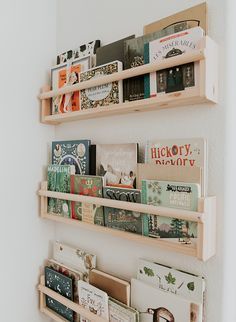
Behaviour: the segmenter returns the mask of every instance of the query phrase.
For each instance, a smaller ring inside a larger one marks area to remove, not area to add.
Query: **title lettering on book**
[[[139,192],[129,191],[128,192],[120,191],[118,189],[118,191],[111,189],[107,189],[105,193],[106,193],[106,197],[107,195],[110,199],[124,201],[137,203],[139,198],[140,198],[140,194]]]
[[[191,187],[189,186],[183,186],[169,185],[168,183],[166,191],[179,192],[191,193],[192,191]]]

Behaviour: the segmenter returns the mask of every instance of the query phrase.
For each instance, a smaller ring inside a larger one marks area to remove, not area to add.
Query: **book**
[[[199,62],[195,62],[182,65],[155,72],[145,75],[144,85],[145,89],[145,98],[154,97],[161,93],[180,91],[195,86],[199,86]],[[195,27],[170,35],[149,42],[144,45],[144,59],[145,63],[150,63],[162,61],[164,59],[193,51],[199,48],[204,35],[204,30],[200,27]]]
[[[84,275],[83,279],[87,281],[88,279],[89,271],[94,268],[96,268],[96,255],[95,255],[88,253],[84,250],[78,249],[80,248],[70,246],[66,244],[58,242],[54,242],[53,245],[53,259],[60,263],[69,267],[72,269],[77,270],[84,274]]]
[[[114,81],[114,82],[93,87],[88,88],[80,91],[80,100],[81,110],[85,109],[94,108],[101,106],[105,106],[122,103],[123,100],[122,81]],[[122,63],[118,61],[114,61],[91,69],[87,71],[80,74],[80,81],[82,82],[112,74],[118,72],[122,70]]]
[[[73,300],[73,287],[72,278],[70,278],[48,267],[45,267],[45,286],[65,297],[70,300]],[[69,321],[74,321],[74,315],[73,311],[64,305],[50,297],[51,296],[46,295],[46,306],[60,315],[64,318]]]
[[[201,193],[204,197],[207,193],[207,166],[208,162],[207,147],[207,141],[202,138],[187,138],[185,139],[166,139],[158,140],[155,142],[149,142],[146,144],[145,159],[146,163],[161,165],[166,166],[190,167],[192,168],[197,167],[202,169],[201,174]]]
[[[143,322],[159,321],[162,322],[190,322],[191,312],[191,301],[171,293],[162,290],[155,287],[144,282],[133,278],[131,281],[131,306],[140,312],[140,321]]]
[[[109,320],[108,304],[108,295],[104,292],[97,288],[91,285],[90,284],[80,280],[79,282],[78,280],[79,300],[79,304],[93,313],[107,320]],[[87,318],[81,317],[81,322],[88,322]]]
[[[104,207],[104,214],[105,226],[111,228],[129,232],[136,233],[142,235],[148,236],[149,231],[148,228],[148,215],[139,213],[127,210],[108,207]],[[104,187],[103,192],[104,198],[110,199],[130,202],[141,203],[141,191],[136,189],[131,189],[111,187]]]
[[[71,175],[71,193],[77,194],[94,197],[102,197],[103,193],[103,177],[97,176]],[[104,221],[103,206],[93,204],[77,202],[71,201],[71,210],[72,218],[75,219],[92,224],[95,224],[104,226]]]
[[[130,304],[130,283],[124,280],[104,272],[100,271],[96,269],[92,269],[89,273],[89,283],[105,292],[111,297],[129,306]]]
[[[89,149],[91,142],[90,140],[73,140],[71,141],[53,141],[52,144],[52,164],[67,165],[74,165],[75,167],[75,173],[78,174],[89,174]]]
[[[104,176],[105,180],[105,185],[110,186],[114,186],[128,188],[136,188],[137,161],[138,162],[138,143],[128,143],[126,144],[97,144],[96,149],[96,169],[97,175]]]
[[[109,303],[108,301],[109,311],[109,321],[112,322],[138,322],[139,320],[139,312],[133,308],[122,303],[110,297],[109,298]]]
[[[49,165],[47,169],[48,190],[51,191],[61,192],[68,193],[70,192],[70,178],[71,174],[75,173],[75,169],[74,166],[68,165]],[[70,218],[70,208],[69,203],[67,200],[63,200],[56,198],[48,198],[48,213],[50,213],[59,215]]]
[[[100,46],[100,40],[95,40],[88,43],[81,45],[75,49],[71,50],[69,50],[58,55],[57,58],[57,64],[65,63],[66,62],[73,59],[80,58],[90,55],[93,56],[95,55],[97,50]]]

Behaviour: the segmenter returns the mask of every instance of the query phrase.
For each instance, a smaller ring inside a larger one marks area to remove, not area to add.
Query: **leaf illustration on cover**
[[[175,285],[176,280],[175,276],[174,278],[170,272],[169,273],[168,275],[165,275],[165,278],[168,284],[172,284]]]
[[[194,282],[190,282],[187,284],[187,288],[191,291],[194,291],[195,287]]]
[[[147,267],[144,267],[144,273],[148,276],[149,276],[153,277],[154,275],[154,274],[153,270]]]

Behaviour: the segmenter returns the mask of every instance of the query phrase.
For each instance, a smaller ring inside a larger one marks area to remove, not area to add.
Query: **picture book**
[[[116,277],[104,272],[100,271],[96,269],[92,269],[89,274],[89,283],[105,292],[111,297],[129,306],[130,304],[130,283],[122,279]]]
[[[45,267],[45,286],[65,297],[68,299],[73,300],[73,286],[72,279],[62,274],[57,272],[49,267]],[[74,315],[73,311],[64,305],[50,297],[51,296],[46,295],[46,306],[60,315],[64,318],[69,321],[74,321],[74,319],[73,315]]]
[[[94,197],[102,197],[103,181],[103,177],[99,176],[71,175],[71,193],[77,194]],[[77,202],[71,201],[71,210],[72,218],[86,222],[91,224],[95,224],[104,226],[104,221],[103,206],[86,203]]]
[[[145,98],[158,96],[157,94],[184,90],[190,87],[199,86],[199,61],[194,63],[190,63],[151,73],[152,74],[145,75]],[[195,27],[170,35],[149,42],[144,45],[144,59],[145,63],[151,63],[158,62],[164,59],[190,52],[200,48],[200,44],[205,32],[201,27]]]
[[[51,191],[61,192],[68,193],[70,192],[70,178],[71,174],[75,173],[75,169],[74,166],[66,165],[49,165],[47,170],[48,190]],[[56,214],[67,217],[70,217],[70,210],[69,203],[67,200],[63,200],[56,198],[48,198],[48,213]]]
[[[96,149],[96,167],[97,175],[104,176],[105,181],[105,185],[110,186],[114,186],[128,188],[136,188],[136,176],[137,172],[138,152],[138,143],[128,143],[126,144],[97,144]]]
[[[90,140],[73,140],[71,141],[56,141],[52,142],[52,164],[67,165],[74,165],[75,167],[75,173],[78,174],[89,174],[89,149],[91,142]]]
[[[109,298],[108,304],[109,306],[109,321],[112,322],[138,322],[139,320],[139,312],[133,308],[122,303],[110,297]]]
[[[164,291],[153,286],[136,279],[131,279],[131,306],[140,312],[140,322],[150,322],[154,321],[165,322],[190,322],[191,314],[191,304],[190,300],[185,299],[178,296],[174,294]]]
[[[187,138],[185,139],[164,139],[158,140],[154,142],[148,142],[146,145],[145,159],[147,163],[161,165],[166,166],[190,167],[197,167],[202,169],[201,177],[201,193],[204,197],[207,193],[207,165],[208,161],[207,150],[207,141],[202,138]]]
[[[93,313],[105,319],[109,320],[108,303],[108,295],[104,292],[97,288],[91,285],[90,284],[80,280],[79,282],[78,280],[79,300],[79,304]],[[81,317],[81,322],[88,322],[87,318]]]
[[[142,235],[148,236],[149,231],[148,230],[148,215],[139,213],[127,210],[108,207],[104,207],[104,211],[105,225],[110,228],[136,233]],[[130,202],[141,203],[141,190],[133,189],[119,188],[107,186],[103,188],[103,192],[104,198],[110,199]]]
[[[116,81],[106,84],[100,85],[90,88],[85,89],[80,91],[80,100],[81,110],[85,109],[94,108],[101,106],[105,106],[122,103],[123,102],[123,98],[122,81]],[[82,82],[112,74],[118,72],[122,70],[122,63],[118,61],[114,61],[107,64],[102,65],[91,69],[80,74],[80,81]]]
[[[89,271],[94,268],[96,268],[96,256],[78,248],[70,246],[66,244],[62,243],[56,241],[56,242],[53,243],[53,259],[60,263],[69,267],[72,269],[77,270],[84,274],[84,280],[88,280]]]
[[[137,275],[137,279],[154,286],[165,291],[184,297],[195,303],[202,304],[204,301],[205,284],[205,280],[201,277],[160,264],[156,263],[143,259],[139,259],[138,262]]]

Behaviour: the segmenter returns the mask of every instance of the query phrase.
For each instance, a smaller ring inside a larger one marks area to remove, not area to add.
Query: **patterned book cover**
[[[165,59],[185,53],[193,51],[199,48],[199,45],[204,35],[204,30],[200,27],[197,27],[189,29],[161,38],[151,41],[144,46],[145,63],[149,63],[158,62]],[[188,87],[199,86],[198,78],[199,62],[191,63],[155,72],[145,76],[145,97],[155,97],[158,93],[165,92],[172,92],[187,89]]]
[[[73,300],[73,283],[72,278],[70,278],[62,274],[57,272],[49,267],[45,267],[45,285],[49,288],[70,300]],[[69,321],[74,321],[74,315],[73,311],[59,302],[50,297],[46,295],[46,306]]]
[[[81,97],[81,109],[95,108],[99,106],[105,106],[122,103],[123,100],[122,81],[116,81],[114,82],[82,90],[80,91]],[[108,75],[118,72],[122,70],[122,63],[118,61],[114,61],[107,64],[96,67],[80,74],[80,82],[86,81]]]
[[[107,207],[104,207],[105,226],[116,229],[120,230],[134,233],[142,235],[148,236],[149,232],[148,219],[148,215],[126,210]],[[136,189],[130,189],[110,187],[104,187],[103,192],[104,198],[139,203],[141,202],[141,191]]]
[[[97,175],[104,176],[105,180],[105,185],[110,186],[114,186],[128,188],[136,188],[137,163],[138,163],[138,143],[128,143],[126,144],[100,144],[96,145],[96,169]]]
[[[70,193],[70,178],[71,174],[74,174],[74,166],[66,165],[49,165],[48,168],[47,172],[48,188],[49,191],[54,191],[59,192]],[[68,201],[55,198],[48,198],[48,213],[51,213],[61,215],[61,216],[70,217],[70,206]]]
[[[74,140],[72,141],[56,141],[52,142],[52,164],[67,165],[74,165],[75,167],[75,173],[78,174],[89,174],[89,149],[91,142],[90,140]]]
[[[108,303],[108,294],[95,287],[83,281],[78,281],[79,299],[79,304],[93,313],[105,319],[109,320]],[[90,321],[83,317],[81,317],[81,322],[87,322]]]
[[[103,181],[103,177],[95,176],[73,175],[71,178],[71,193],[94,197],[102,197]],[[98,205],[88,204],[90,203],[73,202],[72,200],[71,205],[71,210],[72,218],[86,222],[91,224],[95,224],[104,226],[104,220],[103,207]]]
[[[154,164],[171,166],[173,165],[181,167],[197,167],[202,168],[201,181],[201,193],[204,197],[207,193],[207,166],[208,162],[207,147],[207,143],[206,139],[200,138],[187,138],[185,139],[162,139],[155,142],[148,142],[146,145],[145,162]]]
[[[110,297],[109,298],[109,303],[108,301],[109,309],[109,321],[112,322],[138,322],[139,320],[139,312],[133,308],[122,303]]]

